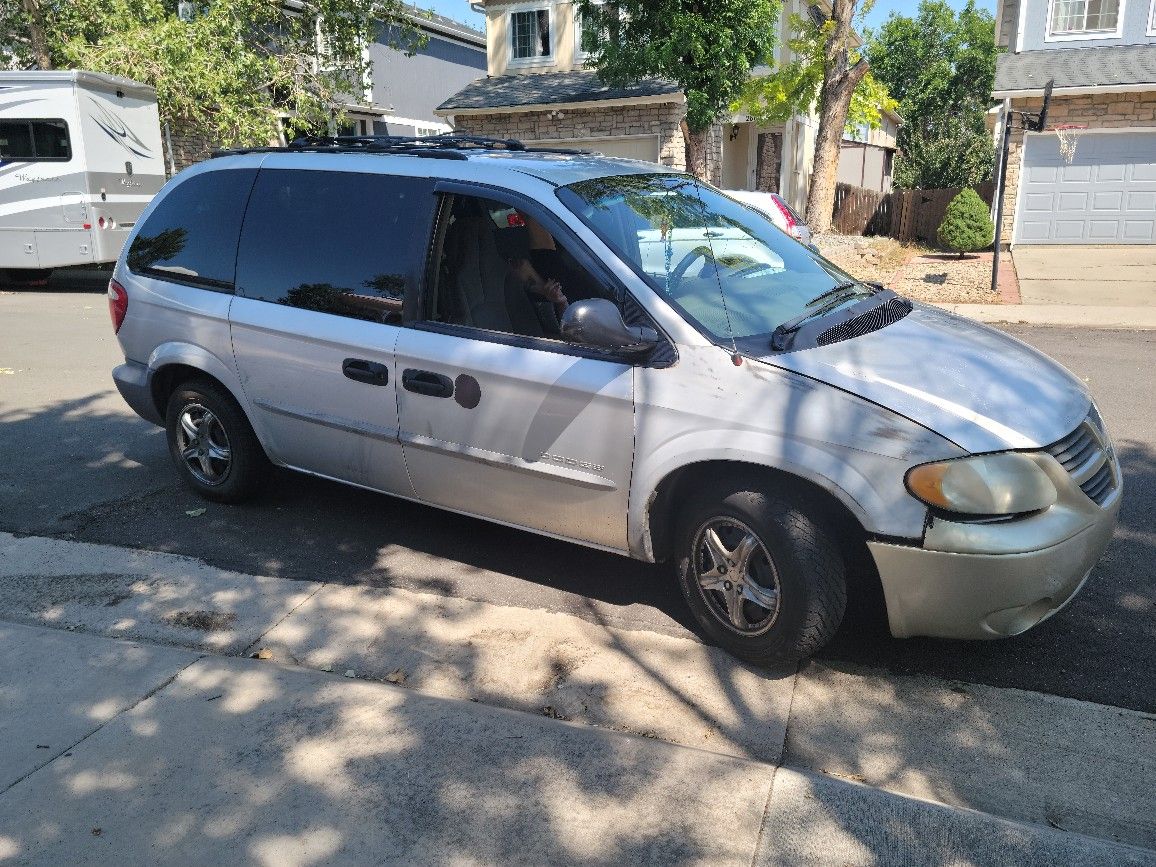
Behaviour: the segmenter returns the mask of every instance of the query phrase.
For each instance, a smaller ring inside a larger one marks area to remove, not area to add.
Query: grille
[[[1088,497],[1099,505],[1103,505],[1117,487],[1117,479],[1111,456],[1103,444],[1102,427],[1095,423],[1098,419],[1093,413],[1071,433],[1046,449],[1069,473]]]
[[[896,297],[883,304],[857,316],[840,323],[822,332],[816,339],[816,344],[821,346],[843,341],[878,330],[903,318],[914,308],[911,302],[906,299]]]

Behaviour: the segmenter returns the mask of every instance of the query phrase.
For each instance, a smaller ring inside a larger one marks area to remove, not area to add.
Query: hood
[[[942,435],[971,453],[1039,447],[1051,444],[1071,432],[1087,416],[1092,402],[1083,384],[1057,362],[1004,333],[926,305],[917,304],[907,317],[878,331],[830,345],[772,356],[761,360],[832,385],[890,409]]]

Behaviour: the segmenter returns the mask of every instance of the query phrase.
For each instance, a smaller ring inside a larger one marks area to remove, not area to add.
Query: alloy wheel
[[[765,546],[756,534],[742,522],[730,517],[716,517],[704,524],[696,534],[693,550],[693,565],[697,586],[711,614],[729,629],[744,635],[759,635],[768,631],[774,624],[779,612],[781,597],[781,586],[775,566]]]
[[[228,437],[220,420],[212,411],[198,403],[191,403],[182,408],[176,433],[177,448],[189,471],[199,482],[211,486],[221,484],[228,475],[232,461],[232,454]]]

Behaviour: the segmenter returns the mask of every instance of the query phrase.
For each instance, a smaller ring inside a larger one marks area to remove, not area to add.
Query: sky
[[[484,17],[471,11],[468,0],[426,0],[418,5],[424,8],[431,8],[437,13],[469,24],[479,30],[484,30]],[[892,11],[911,16],[915,14],[919,0],[876,0],[874,7],[865,19],[866,27],[876,29],[883,23]],[[977,5],[994,14],[995,0],[977,0]],[[964,0],[947,0],[956,9],[962,7]]]

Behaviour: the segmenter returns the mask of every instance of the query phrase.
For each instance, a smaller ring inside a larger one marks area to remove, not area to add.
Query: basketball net
[[[1073,162],[1078,146],[1078,133],[1084,128],[1076,125],[1063,125],[1053,128],[1057,135],[1060,157],[1069,165]]]

